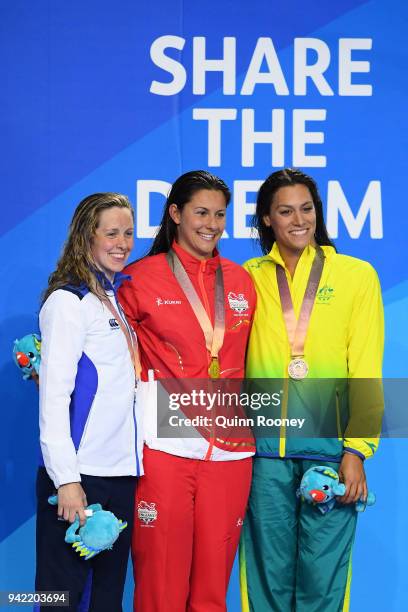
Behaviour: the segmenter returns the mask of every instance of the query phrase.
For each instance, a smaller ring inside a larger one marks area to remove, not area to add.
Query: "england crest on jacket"
[[[237,294],[233,292],[229,292],[228,297],[229,305],[231,309],[240,314],[247,310],[249,306],[248,302],[243,293],[239,293]]]
[[[141,526],[154,526],[150,524],[157,520],[158,513],[155,503],[149,503],[143,500],[138,503],[138,519],[144,524]]]

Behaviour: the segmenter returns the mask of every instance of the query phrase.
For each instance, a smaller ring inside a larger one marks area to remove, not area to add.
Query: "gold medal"
[[[295,380],[300,380],[306,378],[308,374],[309,369],[307,363],[304,359],[300,358],[295,358],[290,361],[288,368],[288,373],[291,378]]]
[[[220,366],[219,362],[218,357],[211,356],[211,362],[208,369],[209,376],[213,379],[217,379],[220,378]]]

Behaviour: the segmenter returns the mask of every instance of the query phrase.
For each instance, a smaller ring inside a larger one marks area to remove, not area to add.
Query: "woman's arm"
[[[77,511],[82,522],[85,518],[83,511],[86,502],[85,495],[80,484],[81,479],[78,468],[76,451],[71,435],[69,407],[72,393],[74,389],[78,363],[81,357],[85,340],[86,324],[79,297],[69,291],[57,290],[47,300],[40,312],[40,326],[42,341],[42,357],[40,369],[40,441],[45,467],[58,492],[59,502],[59,515],[69,520],[74,520]]]
[[[362,273],[358,292],[355,297],[349,325],[347,348],[350,417],[344,440],[344,450],[359,456],[363,460],[373,455],[378,445],[383,413],[382,366],[384,340],[384,318],[380,284],[376,272],[369,264],[365,263]]]
[[[344,452],[339,471],[340,479],[346,486],[346,494],[339,499],[344,503],[351,503],[367,497],[367,486],[363,460],[373,455],[378,445],[383,411],[383,397],[381,380],[384,337],[384,322],[381,290],[376,271],[367,263],[359,287],[359,291],[355,298],[349,326],[348,349],[349,399],[350,417],[344,440]]]

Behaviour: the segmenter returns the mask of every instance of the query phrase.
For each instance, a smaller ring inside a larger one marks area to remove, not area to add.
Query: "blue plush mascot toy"
[[[331,468],[326,466],[316,466],[307,470],[303,476],[297,494],[304,501],[317,505],[318,509],[324,514],[332,510],[336,503],[336,497],[344,495],[346,489],[345,485],[339,482],[339,478],[337,472]],[[366,506],[372,506],[375,502],[375,494],[369,491],[366,502],[360,500],[355,503],[355,507],[356,511],[361,512],[365,510]]]
[[[103,510],[101,504],[92,504],[84,511],[87,516],[86,522],[83,526],[79,528],[79,521],[78,517],[68,528],[65,537],[66,542],[72,544],[73,548],[86,560],[90,559],[104,550],[111,549],[123,529],[127,528],[127,523],[117,519],[113,513]],[[49,497],[48,501],[52,506],[57,504],[57,495]],[[79,529],[79,533],[75,533]]]
[[[41,358],[41,342],[40,337],[36,334],[28,334],[19,340],[15,340],[13,348],[13,357],[17,367],[22,371],[24,380],[32,378],[36,380],[38,379],[39,370]]]

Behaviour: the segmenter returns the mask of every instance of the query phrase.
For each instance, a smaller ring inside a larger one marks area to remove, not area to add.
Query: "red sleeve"
[[[140,320],[139,313],[139,308],[136,289],[136,284],[133,279],[124,281],[118,292],[119,301],[125,313],[127,319],[135,331]],[[132,275],[132,270],[125,269],[125,273]]]

